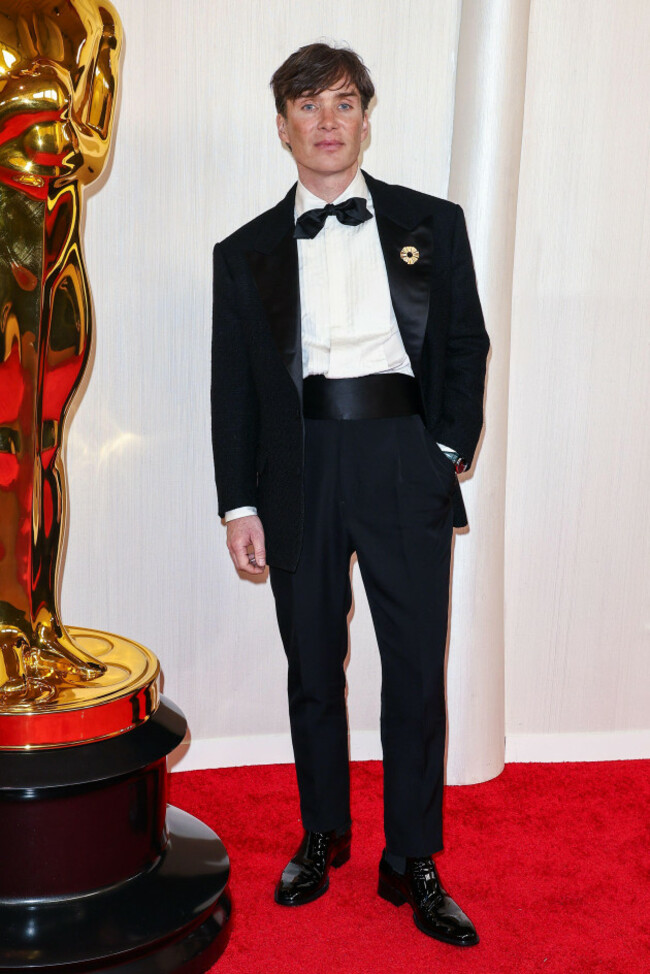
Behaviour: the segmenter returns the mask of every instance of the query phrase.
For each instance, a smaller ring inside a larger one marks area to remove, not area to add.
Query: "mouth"
[[[316,143],[316,147],[320,149],[330,150],[334,150],[339,148],[343,146],[343,143],[337,140],[322,140]]]

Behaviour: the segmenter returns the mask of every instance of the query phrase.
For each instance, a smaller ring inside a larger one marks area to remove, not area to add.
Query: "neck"
[[[353,166],[341,172],[323,174],[298,165],[298,173],[300,181],[307,190],[327,203],[331,203],[341,195],[353,181],[359,168],[356,161]]]

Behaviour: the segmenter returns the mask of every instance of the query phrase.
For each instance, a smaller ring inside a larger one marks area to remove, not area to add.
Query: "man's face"
[[[324,176],[351,171],[356,167],[362,144],[367,135],[368,127],[367,113],[363,112],[359,93],[356,86],[343,79],[333,87],[325,90],[316,95],[305,95],[287,103],[286,116],[277,115],[278,132],[281,140],[290,147],[299,170],[305,170],[317,176]]]

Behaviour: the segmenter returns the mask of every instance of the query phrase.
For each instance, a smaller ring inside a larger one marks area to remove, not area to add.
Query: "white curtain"
[[[529,7],[527,0],[476,0],[463,3],[459,42],[452,151],[448,198],[459,201],[465,208],[483,307],[491,339],[485,411],[485,433],[474,474],[464,488],[473,507],[469,537],[459,537],[455,547],[455,570],[461,583],[452,588],[451,648],[448,678],[450,737],[446,779],[451,783],[471,783],[495,776],[503,768],[505,732],[504,687],[504,532],[512,280],[522,124],[523,120]]]
[[[514,758],[550,753],[560,758],[588,752],[590,756],[650,757],[650,597],[648,496],[650,492],[650,194],[648,190],[650,151],[650,4],[642,0],[565,3],[547,0],[532,3],[515,253],[511,352],[506,515],[506,665],[508,752]],[[618,735],[620,747],[601,737]]]

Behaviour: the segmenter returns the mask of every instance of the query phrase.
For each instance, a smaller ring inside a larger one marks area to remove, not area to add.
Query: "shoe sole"
[[[314,901],[326,893],[329,888],[329,876],[327,876],[322,887],[310,894],[296,901],[287,901],[279,898],[279,891],[277,887],[274,896],[275,902],[282,906],[289,907],[296,907],[308,904]],[[344,848],[332,859],[331,866],[335,868],[339,868],[349,861],[351,853],[350,846]]]
[[[413,913],[413,919],[416,926],[420,931],[438,941],[458,947],[468,947],[477,945],[480,942],[477,934],[475,940],[459,941],[439,935],[425,928],[419,921],[416,913]]]
[[[380,876],[378,884],[378,895],[385,900],[398,907],[410,902],[401,892],[396,889],[382,877]],[[462,947],[476,946],[479,942],[478,934],[475,940],[461,942],[435,933],[423,926],[419,921],[417,914],[414,912],[412,917],[417,928],[426,935],[441,942],[455,946]]]

